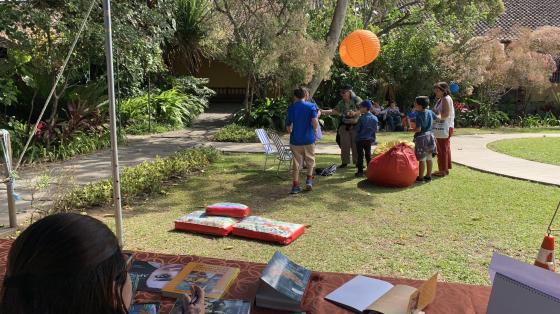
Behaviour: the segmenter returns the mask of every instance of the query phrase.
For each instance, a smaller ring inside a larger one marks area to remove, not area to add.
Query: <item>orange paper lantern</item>
[[[365,30],[356,30],[348,35],[341,43],[339,49],[340,58],[345,64],[351,67],[362,67],[367,65],[374,61],[378,56],[381,48],[379,39],[373,32]]]

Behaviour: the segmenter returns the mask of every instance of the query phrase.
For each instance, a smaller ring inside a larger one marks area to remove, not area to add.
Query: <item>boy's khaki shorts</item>
[[[293,156],[293,171],[299,172],[299,170],[303,167],[304,163],[307,168],[307,176],[313,176],[315,165],[315,144],[310,145],[292,145],[290,146]]]

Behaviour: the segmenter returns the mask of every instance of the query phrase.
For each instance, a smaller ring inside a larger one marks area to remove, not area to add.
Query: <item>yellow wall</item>
[[[197,77],[201,77],[208,78],[209,82],[208,86],[212,88],[246,88],[247,79],[239,74],[233,69],[225,63],[218,61],[204,61],[201,66],[199,70],[195,75]]]

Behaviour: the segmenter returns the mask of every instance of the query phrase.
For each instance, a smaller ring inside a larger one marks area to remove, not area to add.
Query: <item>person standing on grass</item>
[[[355,138],[357,150],[357,171],[355,175],[357,177],[363,177],[364,173],[364,167],[363,163],[364,161],[364,156],[366,160],[366,167],[368,166],[371,160],[371,146],[376,140],[376,134],[378,123],[377,117],[371,112],[372,104],[371,100],[365,100],[360,105],[360,111],[361,115],[356,126],[356,138]]]
[[[419,163],[419,174],[416,180],[418,182],[430,182],[432,179],[431,175],[432,173],[433,164],[432,160],[433,156],[437,151],[436,146],[436,140],[432,131],[433,119],[435,118],[435,114],[431,110],[427,109],[429,105],[429,98],[426,96],[418,96],[415,101],[414,109],[416,112],[416,124],[414,138],[416,156]]]
[[[438,172],[434,173],[434,176],[443,177],[449,175],[449,171],[452,167],[450,141],[450,139],[454,131],[454,124],[455,114],[453,101],[450,95],[449,85],[445,82],[439,82],[434,85],[434,91],[437,101],[433,111],[438,115],[438,120],[446,122],[449,129],[449,134],[447,138],[438,138],[436,139],[438,154]]]
[[[341,88],[340,93],[342,100],[338,103],[336,107],[330,110],[323,110],[322,113],[327,115],[332,114],[341,116],[337,133],[337,137],[341,151],[341,160],[342,164],[338,168],[346,168],[351,161],[350,156],[352,152],[352,161],[355,165],[357,162],[357,149],[355,143],[355,126],[359,118],[360,114],[358,111],[358,106],[363,100],[354,93],[351,85],[346,85]]]
[[[306,101],[307,90],[303,86],[294,90],[294,103],[288,109],[287,126],[287,130],[290,134],[290,147],[293,155],[292,168],[292,187],[291,194],[296,194],[301,192],[299,180],[299,173],[305,162],[306,168],[306,190],[311,191],[313,186],[315,159],[315,148],[316,136],[319,123],[318,120],[318,111],[316,105]]]

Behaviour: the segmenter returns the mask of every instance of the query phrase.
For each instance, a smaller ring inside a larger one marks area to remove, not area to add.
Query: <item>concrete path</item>
[[[518,158],[495,152],[487,148],[488,143],[500,140],[526,138],[560,137],[560,134],[489,134],[479,135],[457,136],[452,138],[452,158],[453,162],[475,169],[486,172],[513,178],[546,184],[560,186],[560,166],[551,165]]]
[[[18,212],[18,222],[24,222],[30,215],[29,209],[33,199],[35,199],[35,205],[39,203],[44,205],[51,201],[52,195],[61,190],[111,177],[111,151],[107,149],[89,155],[81,156],[61,162],[45,163],[22,168],[18,173],[20,177],[16,182],[16,191],[22,198],[16,205]],[[229,121],[233,112],[238,109],[238,105],[214,105],[199,117],[191,129],[176,131],[160,134],[136,136],[129,136],[126,145],[119,145],[119,159],[121,168],[135,165],[153,159],[157,156],[168,156],[179,150],[192,147],[211,140],[212,134]],[[0,185],[0,233],[2,233],[1,227],[8,227],[9,223],[5,185]],[[39,177],[46,174],[53,179],[48,188],[40,192],[35,188]]]

